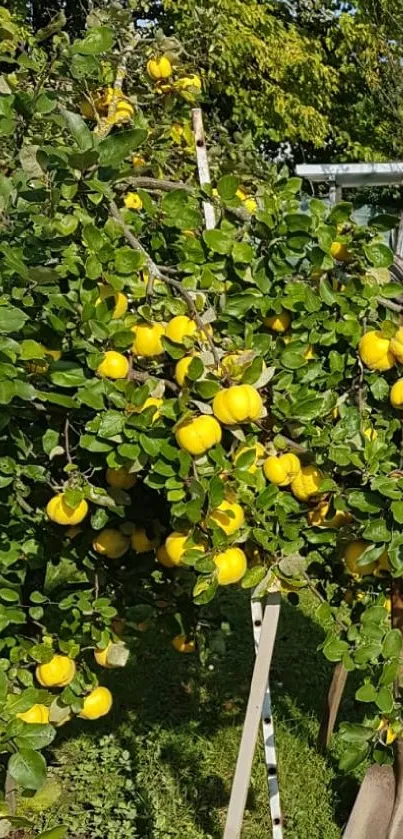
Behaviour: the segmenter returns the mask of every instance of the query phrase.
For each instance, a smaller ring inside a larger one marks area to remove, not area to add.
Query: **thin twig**
[[[319,601],[324,604],[328,605],[328,601],[323,596],[314,584],[306,571],[302,574],[310,590]],[[336,623],[343,632],[345,632],[348,630],[348,626],[336,616],[332,615]]]
[[[204,324],[198,313],[194,302],[190,294],[183,286],[181,282],[170,277],[163,273],[134,234],[133,234],[125,223],[115,202],[111,200],[110,205],[110,211],[112,216],[121,226],[124,237],[133,249],[142,253],[146,260],[149,274],[149,282],[147,288],[147,293],[149,293],[150,279],[158,279],[176,290],[186,303],[189,311],[193,318],[197,326],[199,331],[205,335],[206,340],[213,355],[216,368],[220,367],[220,359],[216,348],[210,334],[208,325]]]
[[[377,297],[377,302],[384,307],[388,309],[399,313],[403,311],[403,306],[393,302],[392,301],[382,297]]]
[[[150,380],[150,378],[155,378],[159,381],[163,383],[169,389],[176,393],[181,389],[173,382],[167,379],[162,379],[158,377],[153,376],[153,374],[132,369],[129,371],[128,378],[131,380],[142,382],[146,382]]]
[[[123,177],[121,182],[117,185],[117,189],[123,191],[129,186],[136,188],[142,188],[149,191],[164,192],[169,192],[175,190],[183,189],[190,194],[197,194],[193,187],[189,184],[185,182],[151,178],[146,176]],[[240,207],[230,207],[226,205],[225,212],[244,222],[250,222],[250,214],[245,210]]]
[[[69,464],[72,464],[72,459],[70,451],[69,434],[69,420],[67,416],[65,421],[64,428],[64,435],[65,451],[67,460]]]

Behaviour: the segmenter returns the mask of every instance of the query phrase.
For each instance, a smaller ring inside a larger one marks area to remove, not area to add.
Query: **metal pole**
[[[269,797],[269,805],[271,817],[273,839],[283,839],[281,807],[278,777],[278,771],[273,718],[269,679],[268,674],[262,712],[262,722],[264,745],[264,751],[267,774]],[[251,605],[252,619],[256,654],[257,654],[260,641],[262,620],[262,600],[252,598]],[[266,604],[266,610],[277,608],[279,601],[279,595],[269,595]]]
[[[268,677],[274,646],[280,608],[280,595],[273,595],[272,607],[265,609],[261,630],[261,634],[252,677],[249,697],[230,799],[223,839],[239,839],[241,833],[243,817],[249,786],[253,760],[264,699],[266,694]]]

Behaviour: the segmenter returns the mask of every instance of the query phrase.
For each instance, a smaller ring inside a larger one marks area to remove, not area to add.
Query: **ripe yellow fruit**
[[[371,442],[372,442],[377,439],[378,434],[376,430],[377,429],[375,429],[371,427],[367,427],[363,432],[364,436]]]
[[[403,409],[403,379],[399,379],[399,380],[395,382],[390,391],[390,401],[393,407],[399,409]]]
[[[242,422],[252,422],[260,417],[263,411],[263,403],[259,392],[250,384],[232,386],[227,389],[219,391],[214,398],[213,403],[213,412],[219,421],[228,425],[233,425]]]
[[[44,687],[65,687],[73,680],[76,673],[76,665],[74,660],[65,655],[55,654],[49,662],[37,666],[35,673],[37,681]]]
[[[136,167],[142,167],[146,165],[146,161],[142,156],[134,155],[131,161],[133,166]]]
[[[209,514],[209,522],[212,521],[220,527],[227,535],[231,535],[237,531],[244,523],[245,518],[243,508],[236,502],[226,499],[225,499]]]
[[[83,708],[79,715],[81,718],[89,720],[95,720],[107,714],[111,709],[113,700],[112,695],[108,688],[100,686],[91,691],[84,699]]]
[[[202,84],[199,76],[194,74],[193,75],[181,78],[174,82],[175,88],[186,91],[190,88],[196,89],[194,91],[200,92]]]
[[[175,650],[178,652],[186,654],[193,653],[195,652],[195,640],[188,640],[187,636],[183,635],[177,635],[172,639],[171,643]]]
[[[169,556],[167,551],[165,545],[161,545],[156,551],[156,557],[159,563],[165,567],[169,568],[175,566],[176,564]]]
[[[139,554],[148,552],[156,548],[158,543],[156,539],[149,539],[146,532],[144,528],[136,527],[132,533],[130,538],[132,548]]]
[[[247,452],[254,451],[255,455],[255,459],[253,463],[248,467],[247,472],[253,474],[255,473],[258,467],[258,460],[265,456],[265,447],[260,443],[258,442],[252,445],[245,445],[236,451],[234,455],[234,464],[236,465],[241,456]]]
[[[94,650],[94,657],[98,665],[108,669],[114,668],[112,664],[108,664],[108,652],[112,646],[112,642],[109,642],[106,648],[102,649],[98,648]]]
[[[166,326],[166,337],[172,341],[178,343],[183,343],[184,338],[187,337],[191,338],[195,336],[197,331],[197,326],[194,320],[185,315],[178,315],[171,319]]]
[[[127,358],[119,352],[113,351],[108,351],[104,354],[104,358],[97,368],[97,374],[101,377],[115,379],[123,379],[127,377],[129,370],[129,364]]]
[[[221,427],[215,418],[208,415],[202,415],[181,423],[177,428],[175,434],[177,445],[194,456],[198,456],[202,455],[221,441],[222,435]]]
[[[315,358],[316,356],[314,349],[310,344],[303,353],[303,358],[306,360],[311,360]]]
[[[281,333],[286,331],[289,327],[291,322],[291,316],[288,311],[284,310],[280,313],[272,316],[266,317],[263,320],[264,325],[270,329],[275,332]]]
[[[226,355],[221,359],[221,363],[219,371],[217,371],[217,375],[224,376],[229,378],[235,381],[239,381],[242,377],[247,369],[251,366],[255,357],[255,353],[246,351],[242,351],[234,353],[230,353]],[[264,361],[262,365],[262,370],[267,369]]]
[[[59,349],[51,349],[41,344],[40,345],[46,355],[51,357],[54,361],[59,361],[62,355],[62,351]]]
[[[134,474],[129,472],[126,466],[122,466],[116,469],[110,468],[106,469],[106,480],[109,486],[115,489],[120,489],[127,490],[133,487],[136,483],[136,478]]]
[[[344,551],[343,560],[348,570],[352,575],[361,576],[372,574],[377,565],[377,561],[371,561],[361,567],[356,564],[358,560],[371,543],[362,540],[358,540],[347,545]]]
[[[172,565],[177,566],[182,563],[182,559],[185,553],[191,553],[192,551],[205,552],[206,548],[205,543],[194,543],[190,541],[192,534],[191,532],[184,533],[178,531],[174,531],[165,539],[165,546],[166,554]]]
[[[403,327],[399,327],[395,334],[390,342],[390,349],[393,354],[399,363],[403,363]]]
[[[132,120],[134,113],[134,109],[131,103],[125,100],[122,100],[117,103],[115,113],[108,118],[108,119],[112,124],[128,122]]]
[[[323,475],[315,465],[303,466],[300,471],[293,480],[291,484],[291,490],[296,498],[301,501],[306,501],[318,495],[320,485],[323,479]]]
[[[183,387],[189,368],[194,356],[185,356],[176,363],[175,369],[175,379],[179,386]]]
[[[338,529],[352,521],[352,517],[348,512],[342,511],[336,511],[332,517],[326,520],[326,517],[330,508],[330,503],[327,501],[321,501],[315,508],[307,513],[307,520],[309,525],[329,529]]]
[[[228,585],[240,581],[245,574],[247,569],[247,561],[246,556],[243,550],[237,547],[231,547],[215,556],[214,561],[217,568],[217,580],[219,585]]]
[[[140,196],[135,192],[128,192],[124,198],[124,204],[127,209],[137,210],[141,210],[143,206],[143,202]]]
[[[128,550],[130,546],[130,539],[118,530],[111,528],[105,528],[97,534],[92,543],[94,551],[111,559],[117,559],[124,555]]]
[[[150,59],[147,63],[147,72],[150,78],[156,81],[163,79],[168,79],[172,74],[172,66],[170,61],[167,57],[163,56],[160,58],[154,58]]]
[[[389,613],[387,614],[391,614],[392,608],[392,604],[391,599],[390,597],[386,597],[384,604],[383,603],[385,610]]]
[[[57,524],[71,526],[79,524],[84,519],[88,512],[88,504],[83,498],[76,507],[70,507],[66,502],[64,493],[60,493],[50,499],[47,505],[46,510],[49,519]]]
[[[254,214],[257,209],[257,203],[256,199],[248,195],[248,193],[241,187],[236,190],[236,195],[242,202],[244,207],[250,214]]]
[[[337,261],[342,262],[347,262],[351,260],[352,256],[348,249],[346,245],[338,241],[334,241],[331,245],[330,252],[331,256]]]
[[[295,454],[290,453],[278,456],[271,456],[266,459],[263,465],[263,470],[266,477],[270,482],[278,486],[288,486],[295,478],[301,470],[301,464],[299,459]]]
[[[164,348],[161,342],[161,338],[166,334],[166,328],[164,324],[160,323],[149,323],[144,321],[133,326],[131,330],[135,336],[132,348],[132,353],[140,357],[153,357],[164,353]]]
[[[126,313],[128,306],[128,300],[125,294],[121,292],[115,292],[111,286],[103,285],[100,288],[100,295],[95,305],[98,306],[103,301],[113,297],[115,304],[112,313],[112,319],[119,319]]]
[[[15,716],[20,719],[27,723],[40,724],[45,724],[49,723],[49,719],[50,713],[49,707],[42,704],[35,704],[26,711],[27,712],[19,713]]]
[[[138,408],[132,406],[130,410],[137,413],[141,413],[153,405],[155,409],[151,421],[153,425],[160,416],[159,407],[163,404],[164,400],[162,398],[152,397],[148,397],[142,406]]]
[[[395,357],[391,350],[391,344],[390,340],[384,337],[380,331],[370,331],[363,335],[359,343],[359,353],[361,360],[370,370],[379,371],[387,370],[393,367],[395,363]]]

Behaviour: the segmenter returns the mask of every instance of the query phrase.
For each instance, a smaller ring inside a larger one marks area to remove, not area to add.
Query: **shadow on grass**
[[[142,839],[163,839],[178,835],[174,825],[157,830],[152,774],[157,772],[160,784],[167,784],[166,798],[177,796],[183,800],[197,833],[181,833],[183,838],[205,836],[218,839],[222,836],[223,814],[227,805],[248,695],[254,660],[249,599],[246,592],[222,592],[221,615],[232,627],[225,656],[217,660],[212,671],[202,667],[195,656],[181,656],[172,649],[167,638],[152,629],[142,636],[135,662],[123,672],[107,673],[105,681],[113,691],[115,701],[112,717],[99,721],[96,731],[85,724],[85,733],[98,738],[112,729],[125,750],[129,751],[135,768],[142,779],[142,799],[139,814]],[[271,685],[276,724],[295,730],[310,746],[314,746],[322,707],[333,668],[318,648],[324,637],[323,629],[303,611],[283,601],[271,673]],[[339,825],[343,823],[357,791],[357,779],[338,775],[330,755],[330,766],[335,773],[329,792]],[[247,805],[247,810],[257,818],[266,819],[253,782]],[[216,756],[210,745],[223,729],[232,731],[222,741],[229,754]],[[144,767],[144,743],[147,743],[147,754],[155,748],[155,763]],[[353,690],[349,684],[345,702],[351,704]],[[78,728],[74,725],[68,733],[74,736]],[[149,772],[149,786],[144,784]],[[264,776],[260,783],[265,787]]]

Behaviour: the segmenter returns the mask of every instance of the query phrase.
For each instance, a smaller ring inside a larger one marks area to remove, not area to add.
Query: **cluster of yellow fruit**
[[[168,82],[174,73],[170,57],[164,56],[151,58],[147,63],[147,73],[152,80],[157,83],[157,92],[163,93],[178,92],[186,99],[191,99],[201,91],[201,80],[199,76],[194,74],[176,79]]]
[[[111,124],[121,124],[131,121],[134,114],[134,110],[133,106],[127,97],[120,88],[105,87],[102,91],[95,93],[91,100],[83,98],[80,103],[81,113],[85,118],[95,120],[99,116],[107,118]],[[116,105],[113,113],[108,118],[108,113],[110,106],[114,100]]]
[[[398,327],[393,338],[388,338],[383,335],[381,331],[371,331],[364,334],[359,343],[359,353],[361,360],[366,367],[373,371],[385,371],[393,368],[396,362],[403,364],[403,327]],[[390,401],[393,407],[399,409],[403,409],[403,379],[398,379],[393,385],[390,391]]]
[[[194,542],[192,532],[185,532],[173,531],[166,539],[164,544],[157,549],[156,554],[158,561],[165,567],[177,567],[185,564],[184,560],[185,554],[191,559],[193,555],[195,559],[201,554],[205,554],[208,548],[206,541]],[[238,546],[231,546],[223,551],[216,553],[213,558],[216,569],[216,578],[219,585],[227,585],[239,582],[245,574],[247,569],[247,559],[243,550]],[[218,508],[211,513],[209,519],[220,527],[229,535],[235,533],[244,522],[244,512],[238,503],[226,500],[221,503]]]
[[[36,678],[41,686],[47,688],[64,688],[72,682],[76,674],[76,662],[67,655],[55,654],[49,662],[38,665],[35,672]],[[107,714],[112,706],[112,694],[107,687],[98,686],[92,690],[84,697],[82,710],[79,715],[82,719],[95,720]],[[53,708],[42,704],[33,704],[27,711],[17,714],[17,717],[30,724],[46,723],[53,722],[57,725],[63,724],[72,718],[68,712],[63,718],[61,723],[57,721],[57,717],[53,719]]]

